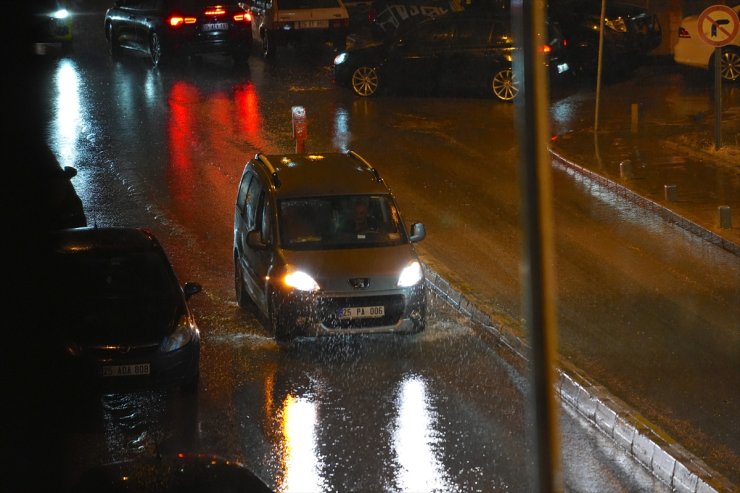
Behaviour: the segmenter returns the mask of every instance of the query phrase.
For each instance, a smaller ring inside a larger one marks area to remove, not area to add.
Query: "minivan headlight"
[[[302,271],[294,271],[285,275],[283,279],[284,284],[289,287],[302,291],[315,291],[320,288],[312,276]]]
[[[160,352],[171,352],[179,349],[187,345],[192,340],[193,334],[193,329],[190,324],[188,316],[182,316],[173,333],[163,339],[160,345]]]
[[[423,275],[420,263],[418,261],[414,261],[404,268],[401,273],[399,277],[397,285],[400,287],[408,287],[412,286],[416,284],[422,279]]]

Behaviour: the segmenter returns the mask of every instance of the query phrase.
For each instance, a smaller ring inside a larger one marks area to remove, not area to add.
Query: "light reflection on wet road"
[[[90,59],[60,60],[54,71],[57,97],[49,138],[62,164],[76,165],[80,172],[75,181],[91,219],[101,224],[149,225],[162,238],[182,279],[203,281],[206,291],[193,303],[203,334],[202,385],[197,404],[181,402],[180,394],[102,399],[98,430],[71,431],[68,444],[78,466],[151,452],[153,448],[195,448],[239,458],[280,491],[526,491],[530,489],[524,384],[516,369],[485,346],[455,315],[436,305],[426,333],[411,338],[373,337],[344,340],[299,341],[287,348],[277,348],[253,316],[239,312],[233,301],[231,243],[233,197],[242,165],[254,152],[292,149],[289,106],[300,103],[309,107],[310,145],[343,149],[351,144],[378,158],[378,165],[400,198],[401,209],[434,222],[442,241],[423,246],[429,261],[451,246],[466,242],[485,254],[485,261],[459,268],[493,272],[501,297],[487,300],[515,319],[518,307],[516,172],[509,164],[516,159],[514,129],[501,127],[494,153],[465,143],[490,140],[482,119],[511,120],[511,106],[462,100],[438,100],[433,111],[425,113],[419,100],[388,99],[383,102],[360,100],[333,92],[326,80],[313,81],[307,62],[292,61],[297,67],[267,66],[256,60],[249,74],[235,73],[219,61],[165,71],[150,70],[142,60],[132,59],[113,64],[98,53]],[[571,491],[660,491],[663,487],[572,414],[561,418],[565,480]],[[497,187],[475,181],[477,168],[456,166],[461,155],[492,169]],[[477,117],[466,121],[434,117],[435,112],[450,115],[463,110]],[[474,214],[475,197],[490,204],[492,214]],[[413,135],[413,141],[385,142],[387,134]],[[467,180],[434,172],[454,166]],[[496,243],[481,233],[487,229],[503,231]],[[411,191],[415,186],[431,192],[425,197]],[[391,158],[404,155],[403,167]],[[438,201],[447,192],[455,199]],[[436,147],[441,135],[446,148]],[[434,163],[423,158],[436,153]]]

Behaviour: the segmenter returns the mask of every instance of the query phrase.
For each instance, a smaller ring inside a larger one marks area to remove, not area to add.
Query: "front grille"
[[[88,347],[86,351],[92,357],[99,361],[112,360],[147,360],[152,358],[158,351],[158,345],[145,345],[125,347]]]
[[[403,295],[391,295],[387,296],[346,297],[330,298],[322,298],[318,303],[320,318],[325,326],[332,329],[353,328],[368,328],[382,326],[395,325],[403,315],[405,307],[405,300]],[[357,307],[380,306],[385,306],[384,317],[374,318],[344,319],[339,319],[337,315],[339,308]]]

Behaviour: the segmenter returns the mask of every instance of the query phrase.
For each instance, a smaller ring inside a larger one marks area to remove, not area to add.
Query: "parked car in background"
[[[334,80],[337,85],[349,87],[359,96],[373,96],[382,91],[416,90],[423,88],[434,90],[440,87],[483,91],[503,101],[513,101],[520,90],[512,68],[513,59],[517,50],[508,15],[483,15],[460,11],[401,25],[394,33],[383,40],[356,46],[335,57],[333,68]],[[556,26],[550,26],[542,44],[550,70],[556,77],[569,71],[568,63],[561,59],[562,39]]]
[[[276,340],[283,341],[300,336],[326,336],[365,333],[415,333],[425,328],[426,294],[423,270],[413,244],[426,236],[424,225],[416,222],[407,229],[391,192],[375,168],[355,152],[268,155],[258,154],[246,164],[238,188],[235,210],[233,247],[236,297],[240,306],[253,308],[268,321],[270,331]]]
[[[632,71],[643,63],[649,53],[660,45],[662,38],[662,30],[657,16],[643,7],[623,2],[607,0],[605,6],[605,15],[603,25],[603,38],[602,71],[606,74],[615,74]],[[592,0],[550,0],[548,6],[548,19],[558,24],[566,41],[566,58],[574,72],[595,76],[598,65],[599,31],[601,12],[601,2]]]
[[[699,38],[698,23],[699,15],[691,15],[683,18],[678,29],[678,38],[674,48],[674,61],[679,64],[714,71],[714,55],[715,47]],[[740,81],[740,29],[726,46],[721,47],[721,58],[720,73],[723,80],[730,81]],[[740,16],[740,3],[731,8]]]
[[[26,3],[31,12],[31,41],[38,45],[56,44],[60,45],[63,52],[69,52],[73,44],[73,25],[72,14],[67,7],[66,3],[60,0],[33,0]]]
[[[279,46],[289,44],[298,46],[320,42],[329,42],[338,50],[344,49],[350,25],[349,13],[341,0],[251,0],[251,11],[254,17],[253,35],[261,40],[263,56],[267,58],[275,57]]]
[[[229,55],[238,63],[246,63],[252,47],[252,16],[243,3],[230,2],[216,3],[210,0],[116,0],[115,5],[106,11],[104,21],[105,36],[111,56],[118,57],[125,49],[148,55],[154,66],[179,58],[213,53]]]
[[[46,319],[47,342],[52,345],[60,376],[71,389],[102,391],[177,386],[192,390],[198,386],[199,372],[200,334],[187,300],[202,289],[198,283],[187,283],[181,286],[161,244],[150,231],[138,228],[87,227],[61,230],[49,234],[46,244],[47,256],[43,260],[45,279],[43,306]]]

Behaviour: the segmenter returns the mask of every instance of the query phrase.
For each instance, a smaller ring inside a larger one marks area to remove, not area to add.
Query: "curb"
[[[628,188],[598,174],[568,159],[553,149],[548,149],[552,159],[553,166],[572,175],[577,173],[602,186],[642,208],[652,212],[667,221],[735,255],[740,257],[740,246],[729,240],[677,214],[673,211],[661,205],[634,192]]]
[[[650,423],[612,395],[603,387],[590,382],[570,363],[560,360],[559,365],[567,368],[567,372],[559,367],[556,392],[563,405],[567,405],[589,421],[660,480],[678,493],[730,493],[736,491],[731,482],[716,472],[673,440],[658,433]],[[490,316],[478,308],[437,273],[424,263],[426,283],[432,294],[442,299],[468,319],[496,344],[503,346],[527,363],[529,346],[526,340],[510,334],[493,324]]]

